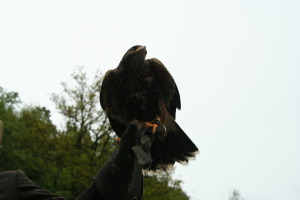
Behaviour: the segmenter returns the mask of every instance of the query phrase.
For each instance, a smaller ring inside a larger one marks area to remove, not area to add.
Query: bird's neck
[[[129,75],[132,74],[139,73],[143,70],[145,66],[145,62],[137,62],[128,64],[124,63],[120,63],[120,64],[118,68],[118,69],[123,71],[123,73],[125,73]]]

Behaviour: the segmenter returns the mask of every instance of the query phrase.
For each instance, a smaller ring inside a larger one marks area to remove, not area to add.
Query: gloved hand
[[[132,149],[131,149],[136,143],[138,135],[137,122],[132,122],[123,134],[119,145],[117,149],[111,157],[107,161],[94,178],[95,185],[103,197],[108,200],[115,200],[130,199],[128,192],[129,187],[132,179],[132,175],[134,166],[135,156]],[[143,188],[141,186],[141,191]],[[141,196],[137,198],[138,200]],[[142,191],[139,193],[142,194]]]

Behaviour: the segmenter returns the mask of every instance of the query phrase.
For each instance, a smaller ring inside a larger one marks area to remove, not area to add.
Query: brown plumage
[[[153,160],[147,168],[151,170],[165,170],[169,164],[173,165],[175,161],[182,162],[187,162],[189,158],[194,157],[198,149],[195,145],[184,132],[175,121],[176,113],[176,108],[180,109],[181,105],[179,91],[173,78],[164,65],[157,59],[153,58],[149,59],[145,59],[147,52],[146,47],[138,45],[131,48],[127,51],[116,69],[110,70],[106,73],[103,81],[100,96],[100,102],[102,107],[106,112],[112,127],[116,134],[121,137],[130,122],[136,120],[142,123],[148,122],[152,122],[156,119],[160,120],[161,124],[165,126],[167,134],[163,141],[156,138],[152,142],[151,153]]]

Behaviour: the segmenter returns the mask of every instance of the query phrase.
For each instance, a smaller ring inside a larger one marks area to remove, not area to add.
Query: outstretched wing
[[[175,120],[176,114],[176,109],[181,109],[181,105],[180,96],[177,86],[173,78],[162,62],[155,58],[150,58],[152,59],[148,59],[150,66],[152,72],[155,79],[159,84],[164,93],[166,98],[165,100],[167,104],[167,110]]]

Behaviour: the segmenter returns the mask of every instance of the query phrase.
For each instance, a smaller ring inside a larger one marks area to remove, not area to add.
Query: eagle
[[[156,128],[161,124],[165,129],[165,135],[163,139],[160,137],[154,137],[150,151],[153,161],[143,168],[147,171],[153,172],[166,171],[171,168],[175,162],[185,164],[198,153],[198,148],[179,126],[175,120],[176,116],[176,110],[181,108],[181,104],[180,95],[176,84],[172,76],[162,62],[155,58],[146,59],[147,51],[146,46],[136,45],[129,49],[122,58],[117,68],[107,71],[103,79],[100,95],[100,102],[101,106],[106,113],[113,130],[120,138],[131,122],[136,121],[143,126],[152,127],[152,133],[155,136]]]

